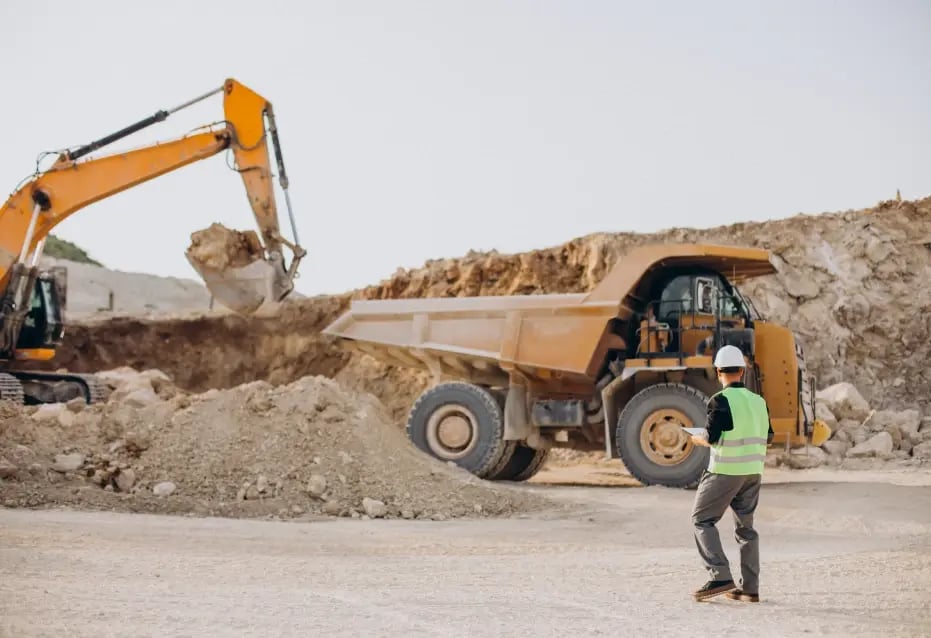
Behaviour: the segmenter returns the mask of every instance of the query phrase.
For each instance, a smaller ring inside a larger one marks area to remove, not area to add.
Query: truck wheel
[[[495,480],[526,481],[539,471],[548,457],[549,450],[539,450],[522,445],[517,445],[509,461],[493,478]]]
[[[692,387],[680,384],[658,384],[642,390],[629,401],[620,415],[616,431],[616,442],[621,457],[629,472],[643,484],[685,488],[696,486],[707,465],[710,453],[707,448],[693,445],[683,427],[702,427],[706,419],[707,396]]]
[[[454,382],[439,385],[427,390],[420,396],[411,409],[406,428],[407,435],[416,447],[442,461],[451,462],[481,478],[488,478],[499,472],[510,458],[516,443],[503,441],[504,423],[503,412],[492,394],[480,387],[466,383]]]

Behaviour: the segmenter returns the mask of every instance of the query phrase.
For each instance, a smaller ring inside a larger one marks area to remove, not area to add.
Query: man
[[[722,594],[733,600],[759,603],[759,552],[758,533],[753,527],[753,518],[758,502],[767,444],[772,441],[773,433],[765,400],[745,387],[742,382],[746,366],[743,354],[736,346],[724,346],[717,352],[714,363],[723,390],[709,399],[706,432],[701,436],[692,436],[693,443],[711,448],[709,467],[702,477],[697,490],[692,517],[697,548],[711,579],[693,595],[700,601]],[[733,511],[735,520],[735,535],[740,548],[741,586],[737,588],[732,577],[727,557],[724,553],[716,525],[729,506]]]

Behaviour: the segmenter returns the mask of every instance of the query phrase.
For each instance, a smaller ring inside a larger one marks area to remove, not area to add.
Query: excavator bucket
[[[292,291],[293,285],[284,267],[283,259],[278,252],[267,259],[255,233],[251,231],[246,232],[232,231],[218,224],[214,224],[208,228],[191,234],[192,243],[185,254],[189,262],[198,273],[215,300],[236,313],[243,314],[255,314],[260,308],[278,303]]]

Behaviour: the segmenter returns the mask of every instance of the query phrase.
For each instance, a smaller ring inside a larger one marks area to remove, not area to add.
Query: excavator
[[[251,261],[218,258],[208,250],[195,250],[195,235],[185,255],[216,301],[238,314],[253,314],[283,301],[293,290],[299,263],[306,253],[298,239],[272,103],[234,79],[227,79],[222,86],[167,110],[160,110],[144,119],[90,143],[52,153],[58,156],[47,170],[37,171],[21,183],[0,209],[0,401],[35,404],[65,401],[81,396],[88,403],[100,402],[106,395],[106,386],[92,375],[33,370],[34,362],[51,360],[64,335],[64,308],[66,304],[66,270],[60,267],[40,271],[40,261],[48,235],[60,222],[91,204],[175,170],[226,151],[233,153],[233,169],[241,176],[260,233],[231,231]],[[170,115],[218,94],[223,94],[223,120],[197,129],[179,138],[107,155],[91,157],[97,150],[167,119]],[[287,204],[293,242],[282,236],[279,227],[269,146],[273,149],[278,179]],[[285,265],[284,247],[291,251],[291,264]]]

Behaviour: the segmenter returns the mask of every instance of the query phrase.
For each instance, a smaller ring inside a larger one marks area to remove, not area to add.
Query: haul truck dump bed
[[[806,372],[802,349],[788,329],[765,321],[734,283],[776,272],[766,250],[710,245],[653,245],[632,249],[590,293],[359,301],[323,331],[344,340],[346,345],[391,364],[431,371],[436,382],[412,406],[406,431],[416,446],[442,460],[452,461],[484,478],[522,481],[537,471],[551,448],[604,449],[610,457],[621,458],[631,473],[647,485],[694,486],[708,462],[708,449],[693,446],[682,427],[703,426],[707,399],[720,389],[712,365],[714,352],[723,345],[740,346],[748,361],[747,386],[766,397],[777,442],[797,443],[827,435],[823,424],[815,422],[813,386]]]

